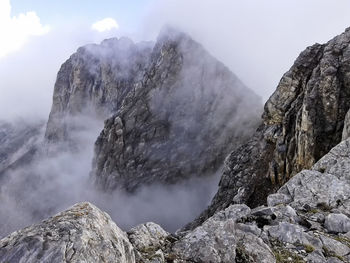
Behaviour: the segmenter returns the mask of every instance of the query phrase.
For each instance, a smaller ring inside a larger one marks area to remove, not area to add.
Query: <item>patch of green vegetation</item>
[[[335,253],[335,252],[328,249],[328,248],[324,246],[322,247],[323,255],[328,258],[330,257],[334,257],[337,258],[342,261],[345,262],[344,258],[343,257],[336,254]]]
[[[319,212],[320,211],[316,208],[311,208],[309,212],[313,214],[315,214]]]
[[[278,249],[274,249],[273,252],[275,256],[276,260],[276,263],[291,263],[289,262],[298,263],[305,263],[305,262],[302,257],[286,249],[282,248]]]
[[[311,245],[304,245],[304,248],[307,253],[311,253],[316,249]]]

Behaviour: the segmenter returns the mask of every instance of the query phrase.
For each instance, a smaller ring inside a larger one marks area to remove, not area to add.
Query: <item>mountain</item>
[[[106,214],[90,203],[80,203],[42,222],[15,232],[0,240],[0,259],[12,262],[53,262],[77,262],[82,259],[88,262],[104,261],[111,262],[262,262],[270,263],[279,262],[350,262],[350,181],[349,177],[350,161],[350,78],[350,28],[324,45],[316,44],[303,51],[291,68],[282,78],[276,90],[266,103],[260,126],[247,142],[230,153],[226,159],[218,191],[209,207],[193,222],[172,234],[164,230],[157,224],[150,222],[135,226],[127,232],[120,230]],[[187,85],[177,85],[178,81],[182,82],[181,68],[186,68],[185,73],[194,78],[189,87],[196,87],[196,76],[187,66],[185,53],[177,52],[177,48],[199,45],[177,31],[166,38],[160,37],[154,47],[147,68],[151,69],[123,100],[119,108],[105,122],[105,126],[96,143],[93,175],[104,189],[113,189],[122,185],[131,190],[138,182],[147,183],[151,181],[146,174],[130,172],[125,174],[119,171],[124,166],[118,164],[120,157],[127,158],[135,154],[133,142],[139,144],[142,132],[151,127],[154,135],[144,144],[151,148],[172,141],[172,129],[179,122],[176,105],[191,97],[192,91],[178,101],[176,96],[165,96]],[[169,126],[162,126],[163,122],[154,126],[154,120],[164,116],[156,111],[152,99],[160,98],[164,99],[165,120],[177,120]],[[196,126],[190,106],[183,114]],[[99,174],[98,162],[101,153],[109,162],[102,158],[103,173]],[[207,64],[196,61],[194,69],[205,68]],[[174,133],[180,138],[191,139],[181,133]],[[196,105],[195,95],[190,104]],[[201,84],[202,90],[205,95],[205,84]],[[190,47],[190,55],[197,54]],[[166,106],[176,110],[168,112]],[[199,79],[206,79],[205,74]],[[211,83],[210,78],[204,83]]]
[[[96,118],[103,120],[108,117],[111,113],[117,111],[126,95],[130,92],[134,84],[142,78],[144,71],[147,66],[152,44],[146,42],[135,44],[129,38],[112,39],[104,40],[100,45],[92,44],[81,47],[62,65],[58,73],[54,88],[53,101],[51,110],[46,130],[45,137],[49,143],[61,143],[68,142],[74,145],[74,140],[72,137],[72,133],[80,128],[76,121],[82,115],[91,115]]]
[[[41,220],[77,202],[88,200],[102,206],[115,218],[123,217],[119,223],[122,228],[150,217],[156,217],[165,226],[173,230],[192,219],[206,206],[216,189],[217,176],[226,155],[249,138],[256,128],[261,108],[260,98],[240,81],[238,77],[189,36],[171,28],[164,28],[155,43],[147,42],[135,43],[126,38],[104,40],[100,45],[87,45],[78,49],[59,69],[54,89],[52,107],[46,127],[35,142],[24,132],[13,133],[11,139],[19,141],[8,146],[4,139],[0,151],[3,157],[2,163],[14,164],[4,166],[0,189],[0,222],[0,236],[4,236],[16,229]],[[129,203],[131,207],[139,207],[148,200],[154,200],[147,213],[128,210],[126,215],[119,216],[113,209],[124,206],[124,201]],[[176,202],[181,202],[177,209],[170,212],[173,216],[160,212]],[[11,151],[29,144],[30,151],[21,158],[20,151]],[[152,214],[152,210],[158,210],[157,215]]]
[[[255,130],[260,109],[260,98],[250,90],[226,67],[209,54],[203,47],[188,36],[171,28],[164,28],[156,43],[134,43],[127,38],[105,40],[99,45],[88,45],[81,48],[64,63],[58,73],[53,96],[53,103],[47,126],[45,137],[50,145],[68,145],[71,149],[79,146],[79,137],[75,134],[89,128],[84,121],[84,116],[105,121],[104,127],[95,144],[95,155],[91,174],[101,189],[108,190],[120,188],[132,191],[142,185],[154,183],[176,183],[183,179],[201,176],[213,175],[221,165],[226,155],[249,137]]]
[[[205,51],[202,46],[183,33],[168,29],[161,33],[152,51],[149,67],[145,72],[141,81],[136,83],[132,91],[128,93],[117,113],[105,121],[104,128],[95,144],[95,153],[93,175],[100,186],[104,189],[124,188],[131,191],[141,185],[153,183],[175,183],[183,179],[214,174],[221,165],[229,150],[235,148],[247,138],[255,130],[260,102],[259,98],[242,83],[231,71]]]
[[[267,196],[275,191],[287,181],[303,169],[308,169],[331,149],[341,141],[343,133],[346,139],[348,131],[348,124],[344,124],[350,105],[350,28],[324,45],[315,44],[301,53],[289,71],[284,74],[276,90],[265,104],[261,125],[251,140],[236,150],[230,153],[226,160],[223,174],[219,185],[219,189],[207,210],[189,227],[194,226],[220,210],[224,209],[234,203],[245,203],[252,207],[265,204]]]

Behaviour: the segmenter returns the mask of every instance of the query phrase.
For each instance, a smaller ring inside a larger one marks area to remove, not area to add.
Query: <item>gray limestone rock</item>
[[[332,213],[325,217],[325,228],[330,232],[341,233],[345,233],[349,231],[350,231],[350,218],[343,214],[336,214]]]
[[[155,251],[162,247],[165,243],[166,239],[169,235],[169,233],[167,232],[158,225],[152,222],[147,222],[149,223],[142,224],[135,227],[128,231],[128,234],[130,241],[137,250],[141,251],[148,250],[151,248],[155,250]]]
[[[268,228],[268,232],[270,236],[277,239],[282,242],[290,243],[291,244],[295,244],[312,245],[312,246],[321,248],[322,244],[320,240],[311,233],[307,233],[305,228],[302,227],[298,225],[292,224],[286,222],[282,222],[277,226],[273,226]]]
[[[178,258],[196,262],[234,262],[239,259],[245,258],[249,258],[255,262],[267,262],[265,263],[275,262],[275,258],[270,248],[262,239],[262,231],[254,224],[235,223],[239,220],[246,217],[250,214],[250,209],[243,205],[232,205],[225,210],[216,214],[201,225],[188,233],[177,241],[172,248],[172,251]]]
[[[225,221],[214,221],[209,223],[205,223],[192,231],[175,244],[173,248],[173,253],[182,259],[197,262],[228,262],[234,262],[236,255],[236,245],[237,241],[234,229],[234,223],[232,219]]]
[[[136,258],[137,262],[165,262],[165,256],[163,251],[170,243],[167,238],[170,234],[163,229],[158,225],[152,222],[148,222],[137,226],[128,231],[128,236],[131,243],[135,247]]]
[[[318,251],[315,251],[309,254],[308,255],[306,258],[306,262],[311,263],[323,263],[327,262],[327,259],[326,259],[321,251],[317,250]]]
[[[349,246],[342,243],[336,240],[336,239],[321,235],[320,238],[321,241],[323,245],[326,249],[332,253],[336,254],[335,255],[343,257],[349,255],[350,251],[350,250]]]
[[[89,203],[79,203],[69,209],[50,218],[40,223],[15,232],[8,236],[0,240],[0,262],[45,262],[49,263],[56,262],[110,262],[131,263],[135,262],[134,250],[125,233],[117,227],[107,214],[101,211],[93,205]]]
[[[267,197],[267,205],[270,206],[275,206],[279,204],[287,204],[291,202],[292,201],[290,197],[290,196],[280,193],[274,193],[276,194],[272,194]]]
[[[220,182],[219,189],[208,209],[202,213],[198,219],[186,228],[192,228],[204,221],[216,212],[225,208],[234,203],[246,203],[250,206],[256,206],[264,203],[267,196],[275,191],[297,173],[304,169],[309,169],[322,157],[341,141],[345,117],[350,107],[350,31],[348,28],[344,33],[334,38],[325,44],[315,44],[302,52],[288,72],[284,74],[276,90],[265,104],[262,123],[253,137],[250,141],[231,153],[226,160],[223,175]]]

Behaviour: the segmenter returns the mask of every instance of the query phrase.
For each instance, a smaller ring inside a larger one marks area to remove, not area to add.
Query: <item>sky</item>
[[[27,118],[47,118],[50,109],[55,78],[61,64],[80,46],[90,43],[100,43],[104,38],[127,36],[135,41],[148,40],[155,40],[160,29],[166,24],[170,24],[188,33],[212,54],[230,68],[248,87],[252,89],[266,101],[275,89],[284,72],[288,70],[300,52],[316,42],[323,43],[340,33],[350,26],[350,0],[221,0],[132,0],[128,1],[114,0],[67,0],[55,1],[33,0],[0,0],[0,119]]]

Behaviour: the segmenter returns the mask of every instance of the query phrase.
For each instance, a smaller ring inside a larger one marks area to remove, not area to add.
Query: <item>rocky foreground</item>
[[[119,229],[109,216],[90,203],[80,203],[67,210],[40,223],[15,232],[0,241],[0,258],[2,262],[267,262],[350,262],[350,178],[348,172],[350,168],[350,138],[340,143],[314,165],[311,170],[304,170],[293,177],[274,194],[268,195],[267,206],[262,206],[252,209],[243,204],[234,204],[222,211],[216,213],[201,225],[190,231],[173,234],[168,233],[159,226],[150,222],[134,227],[126,233]]]

